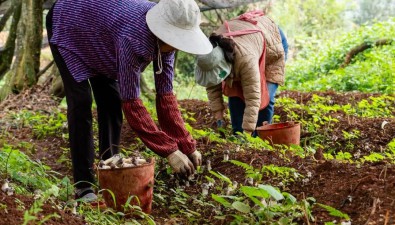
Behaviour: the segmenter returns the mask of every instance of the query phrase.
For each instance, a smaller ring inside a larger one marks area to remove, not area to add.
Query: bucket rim
[[[266,124],[262,126],[257,127],[256,130],[259,131],[266,131],[275,130],[279,130],[287,128],[292,128],[298,126],[300,126],[300,122],[294,121],[286,121],[288,122],[278,123],[270,124]],[[278,124],[282,124],[286,125],[286,126],[279,128],[272,127],[270,126],[276,125],[280,125]]]
[[[151,162],[141,165],[130,167],[115,168],[109,169],[102,169],[98,167],[97,168],[98,171],[113,171],[122,170],[133,169],[140,168],[144,167],[151,166],[154,164],[155,164],[155,158],[153,157],[151,158],[150,158],[146,161],[150,160]]]

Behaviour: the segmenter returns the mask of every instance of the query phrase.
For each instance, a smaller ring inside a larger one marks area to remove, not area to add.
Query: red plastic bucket
[[[108,191],[104,190],[103,195],[106,205],[119,211],[124,211],[124,206],[128,199],[132,196],[138,197],[139,201],[134,197],[130,203],[132,205],[140,205],[144,213],[151,213],[153,194],[154,174],[155,162],[154,157],[148,160],[149,163],[143,165],[127,168],[103,169],[98,169],[98,173],[100,188],[111,190],[115,196],[115,203],[112,196]]]
[[[293,144],[298,145],[300,144],[300,123],[291,121],[289,122],[281,123],[269,124],[265,121],[262,126],[261,126],[256,129],[260,138],[264,140],[268,140],[271,145],[280,144],[287,145],[289,146]]]

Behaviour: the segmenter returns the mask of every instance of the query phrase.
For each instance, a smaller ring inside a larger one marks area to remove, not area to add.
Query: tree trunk
[[[21,0],[14,0],[13,5],[14,13],[10,30],[7,39],[5,46],[0,52],[0,80],[3,80],[2,79],[5,74],[10,68],[14,54],[15,48],[15,40],[16,42],[18,24],[20,19],[21,13]]]
[[[37,74],[39,71],[41,47],[43,26],[43,0],[22,0],[22,16],[18,27],[17,36],[17,51],[16,58],[11,70],[7,75],[6,82],[1,91],[0,100],[2,100],[12,92],[19,93],[24,88],[36,84],[37,80]]]
[[[22,57],[17,68],[15,76],[15,80],[13,84],[13,92],[19,92],[24,88],[36,84],[37,80],[37,73],[39,72],[41,47],[43,27],[43,17],[42,0],[24,0],[22,6],[23,13],[22,22],[19,26],[23,35],[23,48]]]
[[[0,33],[3,30],[7,22],[12,15],[14,11],[14,4],[12,4],[8,9],[0,20]]]

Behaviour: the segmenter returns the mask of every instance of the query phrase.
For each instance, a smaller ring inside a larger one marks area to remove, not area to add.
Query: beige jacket
[[[261,101],[261,88],[260,81],[259,60],[263,51],[263,37],[260,31],[257,33],[234,37],[236,45],[235,56],[235,62],[233,66],[231,75],[226,80],[226,85],[232,85],[232,83],[240,81],[246,105],[244,113],[242,126],[244,130],[249,131],[255,130]],[[265,16],[254,19],[258,21],[258,25],[254,25],[248,22],[237,20],[228,21],[231,31],[250,29],[261,29],[265,35],[266,46],[265,71],[266,81],[282,85],[284,84],[285,60],[284,50],[282,45],[281,38],[278,27],[270,18]],[[222,119],[222,112],[225,110],[222,93],[222,85],[220,84],[206,89],[207,91],[211,109],[216,116],[216,119]],[[215,33],[216,35],[228,32],[223,24]]]

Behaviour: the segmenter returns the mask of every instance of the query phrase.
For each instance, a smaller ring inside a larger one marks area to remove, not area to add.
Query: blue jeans
[[[229,102],[228,102],[231,120],[233,134],[236,134],[238,132],[243,132],[242,125],[243,121],[244,111],[246,106],[244,101],[238,97],[229,97]],[[264,121],[268,121],[270,124],[274,114],[275,94],[278,87],[278,84],[267,82],[267,84],[269,95],[269,102],[268,106],[263,109],[259,111],[258,116],[257,126],[261,126]],[[256,131],[254,131],[253,136],[257,136]]]

